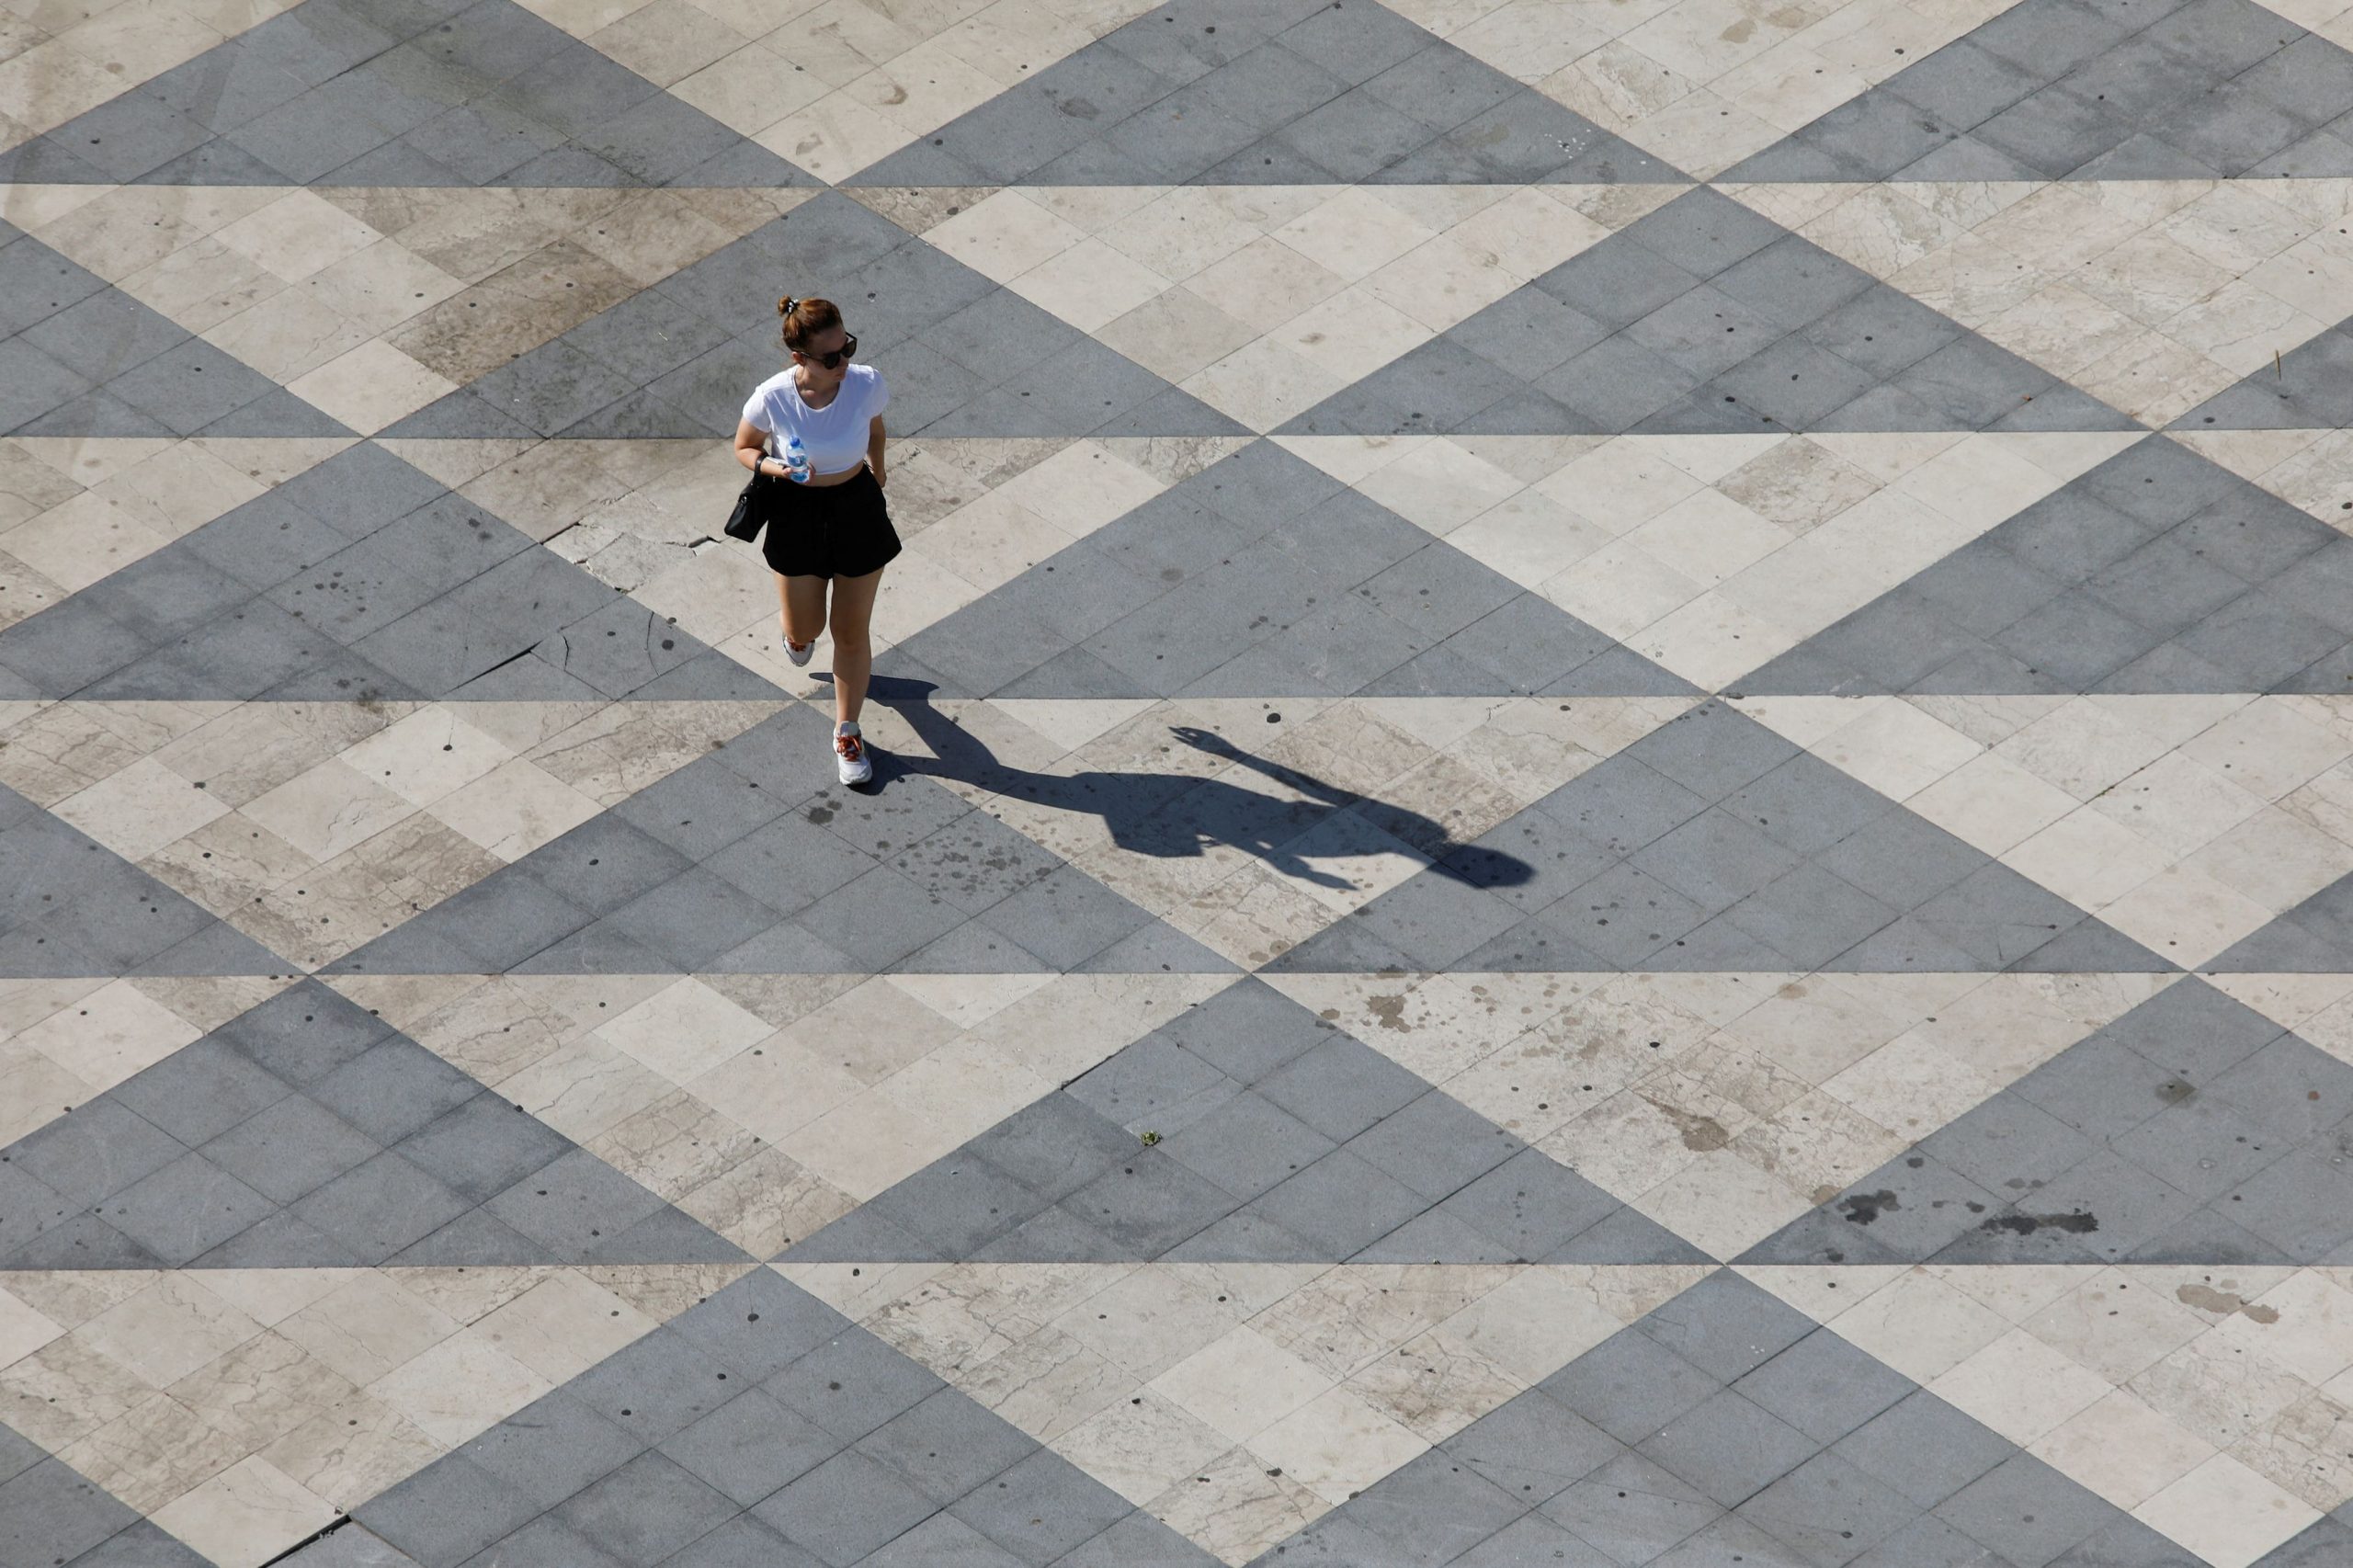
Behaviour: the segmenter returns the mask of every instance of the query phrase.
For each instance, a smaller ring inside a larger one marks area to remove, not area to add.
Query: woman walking
[[[737,460],[752,471],[781,478],[794,477],[787,458],[796,440],[805,465],[801,483],[779,491],[765,529],[763,554],[779,580],[783,641],[791,665],[807,665],[817,638],[831,626],[836,722],[834,746],[842,784],[863,785],[873,774],[858,722],[872,670],[870,621],[883,567],[902,550],[884,501],[887,386],[876,369],[851,363],[857,346],[834,302],[787,297],[778,303],[790,366],[754,390],[733,439]]]

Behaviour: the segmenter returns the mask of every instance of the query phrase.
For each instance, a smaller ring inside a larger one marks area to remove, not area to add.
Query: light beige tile
[[[368,1386],[369,1395],[399,1413],[435,1441],[454,1447],[483,1430],[549,1390],[553,1384],[492,1344],[479,1330],[470,1328],[445,1340]]]
[[[2317,1511],[2227,1455],[2216,1455],[2134,1509],[2134,1516],[2193,1551],[2216,1568],[2244,1568],[2316,1520]]]
[[[10,1365],[63,1335],[63,1327],[12,1293],[0,1290],[0,1366]]]
[[[503,743],[467,722],[460,707],[439,704],[404,717],[346,750],[338,760],[415,806],[426,806],[486,775],[514,755]]]
[[[1151,1381],[1148,1388],[1234,1441],[1244,1441],[1332,1388],[1334,1381],[1246,1326],[1237,1326]]]
[[[155,1523],[224,1568],[259,1568],[336,1519],[341,1510],[297,1483],[268,1461],[255,1455],[243,1460],[153,1514]]]
[[[117,1360],[156,1388],[171,1384],[261,1333],[263,1326],[183,1276],[167,1276],[74,1330],[85,1343]]]
[[[1170,1490],[1228,1450],[1231,1441],[1222,1434],[1149,1388],[1131,1399],[1120,1399],[1051,1440],[1051,1447],[1095,1479],[1141,1507]]]
[[[111,1088],[198,1039],[202,1031],[149,997],[130,982],[116,980],[18,1032],[11,1044],[19,1049],[40,1053],[97,1092]]]
[[[363,344],[288,382],[288,390],[363,434],[372,434],[458,389],[456,384],[380,338]]]
[[[128,858],[138,859],[223,815],[231,808],[151,758],[145,758],[50,807],[54,813]]]
[[[243,804],[242,814],[318,861],[329,860],[412,813],[415,808],[340,759],[332,758]]]
[[[564,1382],[658,1326],[655,1321],[578,1272],[563,1269],[484,1317],[470,1330],[553,1384]]]
[[[442,1454],[443,1448],[391,1408],[363,1395],[326,1410],[272,1443],[259,1455],[310,1492],[347,1513],[411,1476]]]
[[[1276,1462],[1285,1474],[1335,1506],[1427,1450],[1426,1442],[1348,1390],[1335,1388],[1258,1432],[1251,1440],[1252,1450]]]
[[[459,1332],[462,1325],[404,1287],[396,1277],[374,1269],[356,1272],[347,1283],[282,1321],[278,1330],[355,1385],[368,1385]]]
[[[2012,1329],[1927,1384],[1931,1392],[2016,1443],[2031,1444],[2106,1395],[2109,1390],[2107,1382],[2024,1331]]]
[[[504,860],[512,861],[600,813],[598,803],[528,760],[518,757],[504,763],[479,778],[437,800],[429,808],[430,814]]]

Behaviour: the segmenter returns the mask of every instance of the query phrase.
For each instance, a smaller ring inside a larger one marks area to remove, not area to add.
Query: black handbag
[[[739,495],[723,530],[729,538],[754,542],[768,519],[769,512],[777,493],[775,487],[790,482],[762,473],[756,470]]]

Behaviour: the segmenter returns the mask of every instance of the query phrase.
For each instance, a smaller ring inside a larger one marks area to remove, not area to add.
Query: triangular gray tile
[[[1768,431],[2111,430],[2135,427],[2126,416],[1748,208],[1704,187],[1681,195],[1293,420],[1284,432],[1303,435],[1719,434]]]
[[[1743,181],[2157,179],[2353,175],[2353,152],[2332,131],[2353,105],[2353,54],[2250,0],[2145,0],[2088,8],[2067,0],[2025,0],[1737,165],[1721,177]]]
[[[404,419],[384,433],[395,437],[519,435],[649,438],[706,436],[735,426],[749,392],[784,363],[770,304],[782,278],[820,278],[859,338],[859,357],[881,369],[893,393],[887,418],[892,435],[966,437],[1104,435],[1241,435],[1242,428],[1178,389],[845,195],[824,194]]]
[[[1,1267],[313,1267],[354,1266],[743,1261],[743,1253],[644,1187],[334,992],[306,980],[0,1151],[17,1185]]]
[[[2190,976],[2052,1058],[1751,1250],[1745,1263],[2199,1264],[2253,1266],[2336,1263],[2353,1256],[2353,1181],[2338,1171],[2342,1123],[2353,1110],[2353,1068]]]
[[[1123,26],[853,177],[859,186],[1268,184],[1654,183],[1685,180],[1677,170],[1371,0],[1178,0]]]
[[[1679,716],[1272,962],[1273,971],[1331,972],[1400,966],[1412,970],[1984,971],[2040,968],[2036,960],[2081,930],[2100,935],[2082,955],[2098,970],[2171,971],[2175,966],[1887,798],[1720,703]]]
[[[785,1252],[783,1262],[990,1261],[1393,1263],[1698,1263],[1705,1256],[1563,1166],[1260,982],[1243,980]]]
[[[805,973],[1120,971],[1231,972],[1233,966],[925,776],[926,766],[878,755],[877,782],[852,792],[829,780],[828,724],[812,710],[794,705],[332,964],[336,973]]]
[[[2329,973],[2353,971],[2353,876],[2347,876],[2319,891],[2201,967],[2216,973],[2264,972]]]
[[[0,633],[0,664],[41,697],[172,700],[554,699],[653,696],[782,695],[750,671],[710,671],[707,646],[371,442],[361,443]]]
[[[2349,320],[2287,351],[2269,370],[2258,370],[2177,419],[2171,428],[2192,432],[2204,429],[2342,428],[2353,426],[2353,329]]]
[[[392,4],[307,0],[0,156],[0,178],[52,183],[577,187],[811,185],[814,178],[509,0],[422,0]]]
[[[1258,441],[1181,483],[888,650],[877,667],[911,701],[928,695],[1074,698],[1272,696],[1664,695],[1691,693],[1690,686],[1269,441]],[[1037,788],[1092,793],[1117,782],[1040,778]]]
[[[771,1272],[757,1269],[351,1512],[360,1527],[407,1562],[439,1563],[467,1560],[588,1562],[601,1557],[705,1565],[873,1562],[1060,1564],[1064,1568],[1212,1568],[1217,1561],[876,1336]],[[359,1568],[376,1558],[342,1559],[317,1548],[283,1560],[297,1568]]]
[[[333,437],[351,434],[343,425],[39,241],[9,226],[0,229],[0,275],[7,278],[7,298],[0,307],[0,436],[170,437],[196,436]]]
[[[114,852],[5,786],[0,786],[0,975],[12,979],[66,976],[285,974],[294,968]]]
[[[1859,1561],[1877,1568],[1987,1568],[2029,1562],[2075,1568],[2126,1562],[2166,1568],[2191,1562],[2159,1535],[1893,1369],[1727,1270],[1711,1276],[1336,1508],[1290,1540],[1255,1559],[1254,1568],[1397,1560],[1455,1561],[1485,1568],[1550,1562],[1799,1564]]]
[[[2176,442],[2143,439],[1731,686],[1745,696],[1795,693],[2342,692],[2353,667],[2353,540]]]

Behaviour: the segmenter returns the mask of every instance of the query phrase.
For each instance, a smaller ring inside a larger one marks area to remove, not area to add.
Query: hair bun
[[[795,298],[788,296],[780,299],[778,305],[778,312],[780,317],[789,317],[798,303]]]

